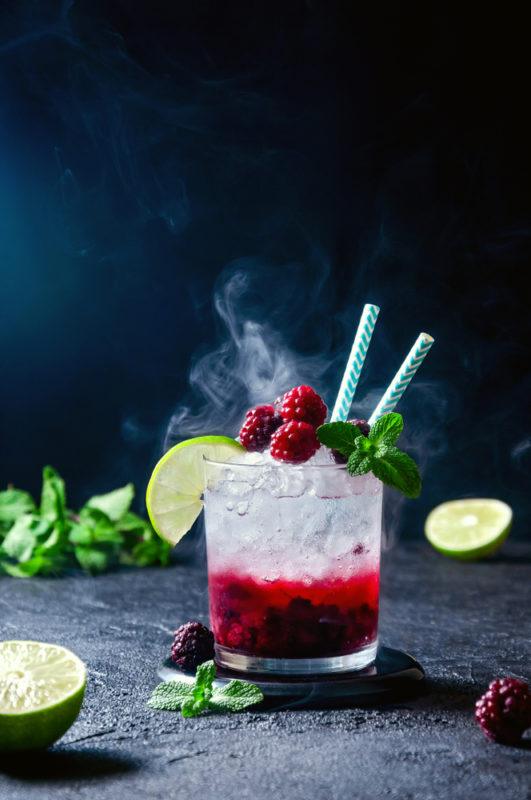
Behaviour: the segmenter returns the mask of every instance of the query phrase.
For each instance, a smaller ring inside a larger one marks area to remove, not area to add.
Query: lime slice
[[[462,560],[482,558],[495,552],[501,545],[510,531],[512,519],[512,510],[506,503],[493,499],[464,499],[444,503],[435,508],[427,517],[425,525],[425,535],[434,548],[446,555]]]
[[[202,496],[205,486],[203,458],[208,458],[214,461],[227,461],[239,453],[246,452],[242,445],[232,438],[223,436],[205,436],[186,440],[176,445],[164,455],[155,467],[147,488],[146,499],[147,510],[153,527],[162,538],[173,544],[177,544],[190,529],[203,508]]]
[[[86,680],[85,665],[74,653],[60,646],[30,641],[2,641],[0,645],[0,752],[34,749],[47,747],[61,737],[71,726],[77,717],[83,700]]]

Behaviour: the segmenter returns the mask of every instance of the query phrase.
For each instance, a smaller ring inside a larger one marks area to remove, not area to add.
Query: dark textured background
[[[41,465],[51,463],[65,475],[73,502],[133,479],[140,491],[163,446],[168,420],[188,390],[188,370],[201,354],[221,346],[229,379],[214,390],[239,395],[237,345],[222,345],[228,333],[213,310],[213,292],[232,292],[228,320],[247,348],[250,320],[291,366],[298,363],[332,402],[362,302],[376,302],[383,308],[359,394],[368,403],[387,382],[420,329],[430,331],[438,341],[400,409],[407,416],[410,443],[423,463],[427,487],[420,502],[408,504],[399,526],[410,535],[419,535],[425,512],[437,501],[468,494],[500,496],[515,506],[518,535],[526,535],[531,445],[527,416],[529,402],[527,277],[529,260],[529,156],[527,27],[514,13],[482,10],[481,17],[454,16],[442,6],[421,12],[337,2],[87,2],[3,1],[0,14],[0,91],[1,451],[0,480],[37,490]],[[206,432],[227,432],[240,409],[232,394],[212,417],[198,417]],[[203,401],[198,386],[184,401],[196,414]],[[172,436],[194,428],[188,415],[182,414]]]

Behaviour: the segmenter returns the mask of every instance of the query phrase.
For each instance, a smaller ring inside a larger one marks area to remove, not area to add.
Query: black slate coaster
[[[288,676],[280,678],[256,673],[239,673],[219,668],[214,685],[221,686],[236,678],[248,680],[258,685],[264,694],[267,706],[274,707],[288,703],[293,707],[323,707],[357,705],[377,705],[412,696],[423,689],[425,674],[423,668],[413,657],[402,651],[380,645],[374,664],[362,670],[322,676]],[[184,681],[193,682],[193,674],[185,673],[176,667],[168,658],[161,666],[158,672],[160,678],[165,681],[177,678]]]

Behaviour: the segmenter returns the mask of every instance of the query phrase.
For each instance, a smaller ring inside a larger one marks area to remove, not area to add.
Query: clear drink
[[[206,479],[205,503],[210,613],[216,644],[216,660],[220,665],[237,670],[297,674],[324,673],[363,668],[374,660],[377,644],[382,496],[382,484],[371,474],[352,478],[343,465],[218,463],[205,461]]]

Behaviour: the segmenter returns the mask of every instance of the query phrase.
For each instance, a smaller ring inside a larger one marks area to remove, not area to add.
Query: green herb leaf
[[[410,498],[416,498],[420,495],[422,484],[418,466],[412,458],[402,451],[395,447],[387,447],[382,455],[377,458],[372,459],[371,467],[373,474],[384,483],[397,489]]]
[[[219,712],[238,712],[243,710],[249,706],[254,705],[263,701],[264,695],[258,686],[239,680],[232,680],[223,687],[214,689],[212,696],[209,702],[209,709]]]
[[[212,689],[216,671],[214,661],[209,661],[197,667],[195,682],[191,685],[175,679],[158,685],[153,692],[148,702],[149,707],[161,710],[181,710],[182,717],[194,717],[206,710],[219,713],[240,711],[249,706],[261,702],[264,698],[262,692],[256,685],[238,680],[233,680],[223,687]]]
[[[133,532],[144,531],[144,529],[151,529],[151,526],[142,517],[130,511],[123,515],[120,519],[117,527],[123,532]]]
[[[51,466],[43,469],[43,482],[40,507],[36,507],[29,493],[16,489],[10,489],[0,492],[0,572],[18,577],[56,572],[70,566],[80,566],[92,573],[101,572],[117,564],[144,566],[155,564],[167,565],[170,559],[171,546],[157,536],[149,523],[129,510],[134,493],[132,483],[110,493],[94,497],[76,514],[66,509],[65,486],[63,480]]]
[[[137,543],[133,548],[131,552],[131,563],[141,567],[145,567],[155,565],[167,566],[170,561],[171,545],[161,539],[154,533],[148,532],[145,539]]]
[[[16,489],[10,489],[0,492],[0,524],[5,525],[9,525],[16,521],[21,515],[36,512],[36,507],[32,497],[29,493]]]
[[[198,666],[196,672],[196,676],[194,690],[194,699],[200,701],[204,701],[209,699],[212,693],[212,687],[216,674],[216,668],[213,660],[209,660]]]
[[[364,452],[356,450],[350,456],[347,463],[347,469],[350,475],[355,476],[360,476],[369,472],[372,467],[372,459],[365,454]]]
[[[333,422],[324,424],[317,428],[316,433],[320,442],[329,448],[337,450],[347,458],[355,447],[355,439],[360,436],[361,432],[356,426],[346,422]]]
[[[193,697],[193,685],[185,683],[177,679],[158,684],[154,690],[148,702],[148,706],[155,709],[167,711],[176,711],[181,710],[183,702]]]
[[[373,444],[377,444],[385,439],[388,444],[394,444],[402,432],[404,424],[402,416],[398,413],[392,412],[382,416],[373,423],[369,435],[369,439]]]
[[[363,435],[358,435],[355,440],[355,447],[357,451],[360,451],[366,454],[369,454],[373,452],[375,448],[374,444],[366,437]]]
[[[128,512],[134,497],[135,492],[133,483],[130,483],[125,486],[103,495],[94,496],[87,502],[86,507],[101,510],[112,522],[117,522]]]
[[[74,549],[75,556],[81,567],[91,573],[99,573],[103,572],[108,568],[109,560],[109,554],[103,550],[84,546],[76,546]]]
[[[37,537],[36,533],[33,529],[34,523],[34,517],[30,514],[26,514],[18,518],[18,519],[7,534],[2,544],[2,549],[5,554],[14,559],[21,562],[25,562],[29,560],[37,543]]]
[[[59,521],[61,524],[64,520],[66,507],[65,492],[65,485],[63,480],[55,470],[50,465],[43,468],[43,478],[40,510],[41,516],[53,522]]]
[[[12,577],[21,578],[27,578],[32,577],[38,574],[49,574],[55,572],[56,566],[55,561],[43,554],[37,553],[28,560],[16,564],[6,561],[2,561],[1,564],[4,571]]]

